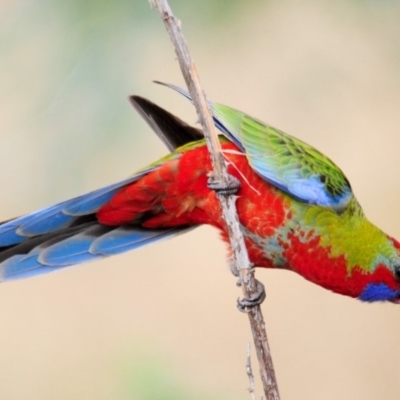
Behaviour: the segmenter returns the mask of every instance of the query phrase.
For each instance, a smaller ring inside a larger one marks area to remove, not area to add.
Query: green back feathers
[[[211,107],[217,127],[243,150],[250,164],[256,172],[268,181],[298,199],[306,203],[324,206],[333,209],[338,212],[342,212],[348,205],[353,195],[348,181],[340,169],[327,157],[311,146],[281,131],[263,123],[239,111],[217,103],[212,103]]]

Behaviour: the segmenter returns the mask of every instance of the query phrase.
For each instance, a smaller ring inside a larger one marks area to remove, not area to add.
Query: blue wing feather
[[[28,238],[52,232],[66,227],[72,224],[74,220],[78,217],[91,214],[95,212],[103,205],[107,203],[120,188],[137,180],[154,168],[152,167],[133,176],[119,182],[75,198],[37,211],[4,223],[0,225],[0,246],[4,247],[21,243]]]
[[[93,253],[109,256],[121,253],[126,251],[135,249],[142,246],[174,236],[192,228],[179,228],[157,229],[151,230],[138,227],[120,227],[100,237],[94,241],[90,249]]]
[[[38,262],[38,255],[32,255],[28,256],[24,255],[15,255],[4,262],[0,264],[0,282],[3,281],[22,279],[34,276],[38,274],[39,270],[41,274],[51,272],[58,269],[53,267],[44,266]]]
[[[50,232],[68,226],[74,219],[74,217],[63,213],[63,204],[56,206],[52,207],[38,214],[33,215],[32,217],[22,224],[16,228],[16,233],[23,237],[32,237]]]
[[[46,242],[36,247],[27,254],[15,255],[0,263],[0,282],[31,277],[58,270],[72,265],[95,260],[109,256],[118,254],[141,247],[162,240],[176,236],[184,232],[194,229],[194,227],[173,228],[152,230],[138,227],[125,227],[113,228],[97,225],[93,225],[84,231],[53,244]]]
[[[38,257],[38,261],[43,265],[51,266],[55,267],[72,265],[95,260],[102,257],[102,255],[96,254],[90,251],[90,246],[96,238],[96,236],[92,235],[89,229],[59,242],[43,250]],[[102,228],[95,224],[94,229],[97,230]],[[92,226],[91,230],[93,230]]]

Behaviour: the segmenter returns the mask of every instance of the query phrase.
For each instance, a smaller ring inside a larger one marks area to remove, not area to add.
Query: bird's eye
[[[394,273],[397,280],[400,281],[400,265],[395,265],[394,268]]]

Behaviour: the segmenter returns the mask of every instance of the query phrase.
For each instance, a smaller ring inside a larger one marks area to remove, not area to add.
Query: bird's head
[[[367,281],[362,289],[358,298],[363,301],[369,302],[382,301],[388,301],[396,304],[400,303],[400,243],[396,240],[390,237],[387,237],[389,247],[393,249],[392,257],[388,258],[384,257],[381,258],[378,256],[376,267],[370,274]]]

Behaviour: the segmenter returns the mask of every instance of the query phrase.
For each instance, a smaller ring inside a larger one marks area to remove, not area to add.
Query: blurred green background
[[[250,335],[247,318],[236,311],[235,302],[240,293],[225,265],[226,248],[212,229],[202,228],[177,239],[125,255],[30,280],[3,284],[0,290],[0,398],[9,400],[92,399],[134,400],[248,398],[244,356]],[[164,148],[131,108],[126,98],[131,94],[144,95],[194,124],[197,119],[190,105],[169,90],[150,83],[154,79],[183,84],[176,59],[161,22],[146,0],[82,1],[36,0],[0,1],[0,181],[2,189],[0,219],[6,219],[88,191],[123,178],[166,153]],[[179,17],[209,98],[239,108],[311,143],[335,160],[343,168],[368,216],[390,235],[400,238],[400,159],[399,155],[400,133],[400,3],[396,1],[301,1],[289,0],[251,1],[208,1],[194,2],[171,0],[171,6]],[[280,271],[259,271],[258,276],[267,285],[268,299],[263,305],[282,398],[306,400],[353,399],[400,399],[398,372],[400,368],[400,307],[388,304],[367,305],[328,292],[291,273]]]

